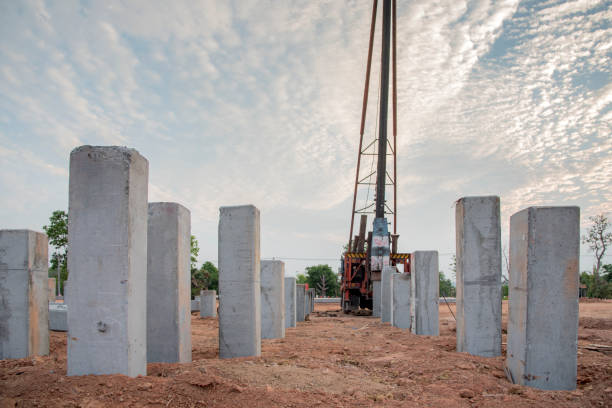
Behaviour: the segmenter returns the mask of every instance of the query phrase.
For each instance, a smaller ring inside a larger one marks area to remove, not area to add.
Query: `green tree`
[[[57,278],[59,268],[59,279],[60,293],[63,293],[64,282],[68,277],[67,262],[68,240],[68,213],[62,210],[55,210],[49,218],[49,224],[42,227],[49,239],[49,243],[54,249],[50,262],[50,266],[48,276]]]
[[[608,281],[602,281],[600,277],[600,272],[602,264],[602,260],[608,247],[612,244],[612,232],[608,231],[610,223],[604,214],[588,217],[594,224],[587,230],[587,234],[582,236],[582,242],[589,245],[589,249],[594,253],[596,262],[593,268],[593,280],[592,284],[593,288],[592,293],[594,297],[607,297],[606,294],[608,290]]]
[[[455,296],[456,292],[455,288],[453,285],[451,280],[446,278],[444,274],[441,270],[439,273],[439,295],[447,297],[451,297]]]
[[[323,288],[325,291],[325,295],[334,297],[339,295],[338,294],[340,287],[338,280],[338,276],[334,273],[329,265],[318,265],[314,266],[306,267],[306,280],[310,288],[314,288],[317,295],[322,296],[323,294]]]
[[[217,267],[209,261],[207,261],[201,266],[200,271],[204,284],[203,289],[214,290],[218,291],[218,283],[219,275]]]
[[[306,276],[303,274],[297,274],[296,277],[296,283],[299,284],[304,284],[308,283]]]
[[[605,264],[607,265],[602,265],[602,270],[603,270],[602,274],[602,278],[605,279],[608,283],[612,283],[612,264]]]
[[[203,277],[197,267],[197,260],[200,250],[197,239],[194,235],[191,235],[190,240],[190,258],[191,280],[191,290],[192,296],[197,296],[202,288],[204,284]]]

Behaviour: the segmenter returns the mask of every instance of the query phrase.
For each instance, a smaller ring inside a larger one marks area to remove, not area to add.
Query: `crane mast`
[[[360,137],[349,238],[347,249],[342,256],[342,305],[345,313],[360,307],[373,309],[373,282],[380,280],[382,270],[385,266],[403,264],[405,273],[409,273],[409,255],[397,253],[397,217],[396,138],[397,134],[396,85],[396,0],[383,0],[382,25],[381,58],[378,129],[378,138],[363,150],[363,140],[367,107],[372,55],[378,0],[373,0],[372,16],[360,132]],[[377,146],[377,159],[374,203],[356,211],[357,190],[360,184],[373,184],[362,180],[368,179],[373,173],[360,180],[360,171],[361,157],[370,146]],[[393,109],[393,145],[391,148],[388,138],[389,87],[391,58],[391,49],[393,49],[392,93]],[[393,186],[393,211],[386,205],[385,192],[388,178]],[[387,170],[388,145],[392,152],[393,162],[393,178]],[[367,214],[372,212],[375,216],[371,230],[366,241]],[[359,234],[353,237],[354,218],[357,214],[361,214]],[[389,234],[386,214],[393,214],[393,235]],[[374,206],[374,211],[369,210]]]

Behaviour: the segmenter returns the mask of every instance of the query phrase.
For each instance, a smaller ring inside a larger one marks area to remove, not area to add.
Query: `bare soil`
[[[336,406],[342,407],[391,406],[479,406],[529,407],[536,406],[565,407],[612,406],[612,356],[586,349],[591,344],[612,345],[612,301],[581,302],[578,361],[578,388],[574,391],[542,391],[510,384],[503,373],[503,358],[482,358],[455,352],[455,322],[446,304],[440,304],[440,337],[416,336],[370,317],[343,315],[336,304],[317,304],[311,319],[287,331],[285,339],[262,341],[262,357],[218,360],[218,325],[216,319],[192,317],[193,362],[189,364],[149,364],[147,377],[129,378],[121,375],[66,377],[66,334],[52,332],[50,356],[0,361],[0,407],[27,406],[92,407],[120,406],[141,407],[247,406],[252,407],[285,406],[289,407]],[[507,308],[504,304],[504,329]],[[454,304],[449,307],[455,312]]]

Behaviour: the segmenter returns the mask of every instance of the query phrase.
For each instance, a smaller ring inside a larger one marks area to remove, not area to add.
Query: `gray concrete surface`
[[[49,302],[54,302],[56,299],[56,278],[48,278],[48,298]]]
[[[306,289],[304,284],[296,284],[296,321],[301,322],[305,320],[306,314]]]
[[[484,357],[493,357],[501,355],[502,335],[501,251],[500,200],[498,196],[488,196],[484,197],[463,197],[456,202],[456,286],[457,290],[456,307],[457,330],[456,339],[457,351]]]
[[[200,317],[217,317],[217,295],[215,290],[203,290],[200,292],[199,303],[199,307]]]
[[[393,274],[396,273],[396,268],[393,266],[384,266],[382,271],[381,280],[381,321],[384,323],[392,323],[393,319]]]
[[[316,292],[314,288],[310,288],[309,291],[309,313],[310,313],[314,312],[314,300],[316,296]]]
[[[70,158],[69,197],[69,244],[68,258],[69,282],[66,298],[68,314],[67,375],[105,374],[122,374],[133,377],[146,374],[147,288],[148,161],[135,150],[124,147],[82,146],[72,150]]]
[[[296,327],[296,277],[285,277],[284,286],[284,293],[285,315],[285,328]]]
[[[24,358],[35,355],[49,355],[48,310],[48,240],[45,234],[29,230],[0,230],[0,359]]]
[[[266,339],[275,338],[283,338],[285,335],[285,313],[284,296],[285,292],[284,265],[283,261],[273,260],[261,261],[261,336]]]
[[[147,303],[147,362],[184,363],[191,362],[191,278],[190,255],[191,220],[189,210],[178,203],[166,202],[148,203],[148,220]]]
[[[221,207],[220,212],[218,247],[219,275],[219,354],[220,358],[228,358],[261,355],[261,309],[260,276],[260,214],[258,209],[250,204],[243,206]]]
[[[577,363],[578,301],[580,230],[580,209],[576,207],[530,207],[513,215],[510,220],[510,259],[509,308],[506,361],[506,371],[510,380],[515,383],[547,390],[572,390],[576,388]]]
[[[392,326],[402,329],[410,329],[411,324],[410,301],[410,294],[411,290],[410,283],[410,274],[396,273],[392,275],[393,281],[392,287],[393,293],[392,299],[393,301]]]
[[[191,312],[199,312],[200,310],[200,296],[195,296],[194,299],[191,300]]]
[[[327,303],[338,303],[338,305],[341,301],[341,298],[338,297],[334,298],[327,298],[315,297],[314,301],[315,305],[317,303],[322,303],[320,304]]]
[[[411,256],[411,331],[415,334],[422,335],[439,336],[439,312],[438,308],[439,294],[439,284],[438,251],[415,251]]]
[[[49,330],[53,331],[64,332],[68,331],[67,314],[67,305],[63,303],[49,303]]]
[[[373,305],[372,316],[375,317],[381,317],[381,281],[373,281],[372,283],[373,291],[373,295],[372,299]]]

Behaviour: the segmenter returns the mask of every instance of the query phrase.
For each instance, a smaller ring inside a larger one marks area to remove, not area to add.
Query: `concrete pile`
[[[219,264],[219,357],[224,358],[251,356],[259,356],[261,352],[261,298],[260,275],[260,219],[259,210],[250,204],[246,206],[220,207],[218,254]]]
[[[458,200],[456,206],[456,287],[457,333],[456,337],[457,351],[485,357],[501,356],[502,331],[501,322],[501,246],[500,201],[499,197],[489,196],[487,197],[465,197]]]
[[[283,338],[285,335],[285,307],[284,303],[285,297],[285,293],[284,262],[275,260],[261,261],[261,336],[266,339],[275,338]]]
[[[296,327],[296,277],[285,277],[284,289],[285,291],[284,299],[285,309],[285,328]]]
[[[189,210],[177,203],[166,202],[148,203],[147,292],[147,362],[183,363],[191,362],[191,310],[190,305],[191,281],[190,256],[191,228],[191,218]]]
[[[49,304],[48,299],[48,239],[45,234],[29,230],[0,230],[0,359],[24,358],[37,355],[49,355],[49,340],[48,317]]]
[[[217,317],[217,295],[215,290],[203,290],[200,292],[199,303],[199,309],[200,317]]]

